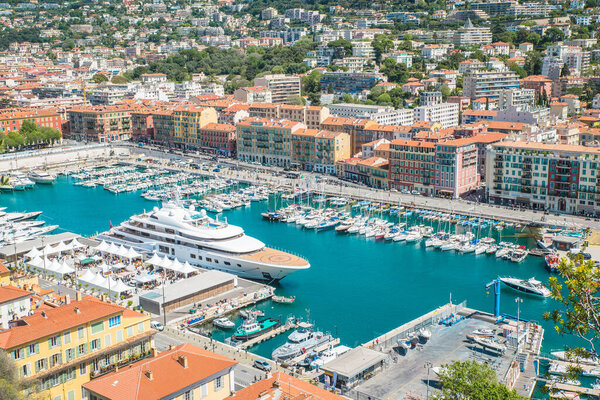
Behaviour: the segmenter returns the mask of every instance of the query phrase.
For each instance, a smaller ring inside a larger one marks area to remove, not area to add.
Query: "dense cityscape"
[[[600,398],[600,360],[595,347],[600,336],[600,42],[600,4],[595,0],[461,0],[404,2],[236,0],[29,1],[7,0],[0,10],[0,400],[44,399],[57,400],[214,400],[589,399]]]

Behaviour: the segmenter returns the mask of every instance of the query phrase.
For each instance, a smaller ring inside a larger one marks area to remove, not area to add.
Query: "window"
[[[62,354],[60,353],[56,353],[50,357],[50,368],[51,368],[62,363]]]
[[[122,330],[118,330],[116,333],[116,342],[119,343],[123,341],[123,332]]]
[[[76,354],[76,349],[74,348],[69,348],[71,349],[67,349],[65,353],[65,358],[66,362],[69,362],[75,358]]]
[[[76,369],[77,368],[73,367],[68,369],[64,372],[64,380],[67,381],[72,380],[76,378]]]
[[[28,351],[29,355],[34,355],[39,353],[39,344],[37,343],[33,343],[28,346]]]
[[[87,352],[87,344],[82,344],[77,347],[77,355],[80,356],[85,355]]]
[[[201,386],[201,398],[203,398],[207,396],[208,395],[207,386],[206,384]]]
[[[25,364],[27,365],[22,365],[20,369],[20,373],[22,377],[26,377],[29,375],[30,375],[31,370],[29,364]]]
[[[230,262],[226,261],[223,263],[226,265],[230,265]]]
[[[183,394],[183,400],[193,400],[193,390],[189,390]]]
[[[104,329],[104,323],[105,322],[101,321],[91,325],[91,332],[92,334],[96,334],[103,331]]]
[[[20,348],[12,351],[12,356],[14,360],[18,360],[24,358],[25,356],[25,348]]]
[[[110,346],[111,344],[111,336],[112,335],[108,334],[106,335],[105,336],[105,346]]]
[[[85,331],[84,327],[79,327],[78,330],[78,337],[79,339],[83,339],[85,335]]]
[[[95,339],[90,342],[90,351],[95,351],[99,349],[101,345],[100,339]]]
[[[223,377],[221,376],[219,377],[217,377],[214,382],[215,390],[216,391],[218,391],[222,389],[223,387]]]
[[[133,326],[131,326],[127,328],[127,336],[130,337],[134,335]]]
[[[79,365],[79,371],[80,375],[85,375],[87,370],[86,365],[87,364],[83,363]]]
[[[71,341],[70,332],[65,332],[63,336],[63,343],[65,344],[69,344]]]
[[[53,348],[59,346],[60,344],[60,335],[56,335],[56,336],[50,338],[49,341],[49,348]]]
[[[212,262],[212,259],[207,257],[206,260],[208,262]]]
[[[138,325],[138,332],[140,333],[144,332],[144,323],[142,322],[141,321]]]
[[[43,370],[47,369],[48,363],[47,357],[36,361],[35,366],[36,373]]]
[[[109,328],[116,326],[119,326],[121,323],[121,316],[119,315],[117,316],[111,317],[109,320]]]

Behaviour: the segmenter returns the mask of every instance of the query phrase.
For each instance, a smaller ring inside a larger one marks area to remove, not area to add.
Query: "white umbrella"
[[[36,248],[32,248],[29,252],[25,254],[25,257],[32,259],[33,259],[41,255],[43,253]]]

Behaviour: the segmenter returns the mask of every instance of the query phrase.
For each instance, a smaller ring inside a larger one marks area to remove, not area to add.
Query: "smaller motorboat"
[[[226,317],[216,319],[212,321],[213,325],[219,328],[224,329],[230,329],[234,328],[235,324]]]
[[[432,332],[428,329],[427,328],[423,328],[418,331],[418,336],[423,342],[427,342],[431,337],[432,336]]]
[[[500,278],[501,281],[506,285],[515,290],[525,293],[543,297],[548,297],[551,295],[551,291],[547,288],[539,281],[534,278],[531,278],[527,280],[515,278]]]
[[[468,339],[469,338],[472,342],[481,346],[485,349],[487,349],[501,353],[502,353],[506,350],[506,346],[490,338],[482,337],[481,336],[469,335]]]
[[[240,311],[240,316],[244,319],[249,319],[255,317],[260,317],[264,316],[264,312],[260,310],[256,310],[252,309],[254,310],[244,310]]]
[[[274,302],[279,303],[286,304],[290,304],[294,303],[295,299],[295,296],[288,297],[280,296],[273,296],[272,299]]]
[[[477,329],[472,332],[472,335],[483,336],[487,337],[491,337],[495,336],[495,333],[496,331],[492,329]]]

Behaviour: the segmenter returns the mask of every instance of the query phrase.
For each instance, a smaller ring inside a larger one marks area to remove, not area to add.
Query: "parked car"
[[[267,372],[271,371],[272,367],[271,366],[267,361],[259,359],[258,359],[254,361],[253,366],[256,368],[264,371]]]
[[[159,331],[163,331],[164,329],[164,325],[162,323],[155,321],[151,321],[151,328],[155,329]]]

